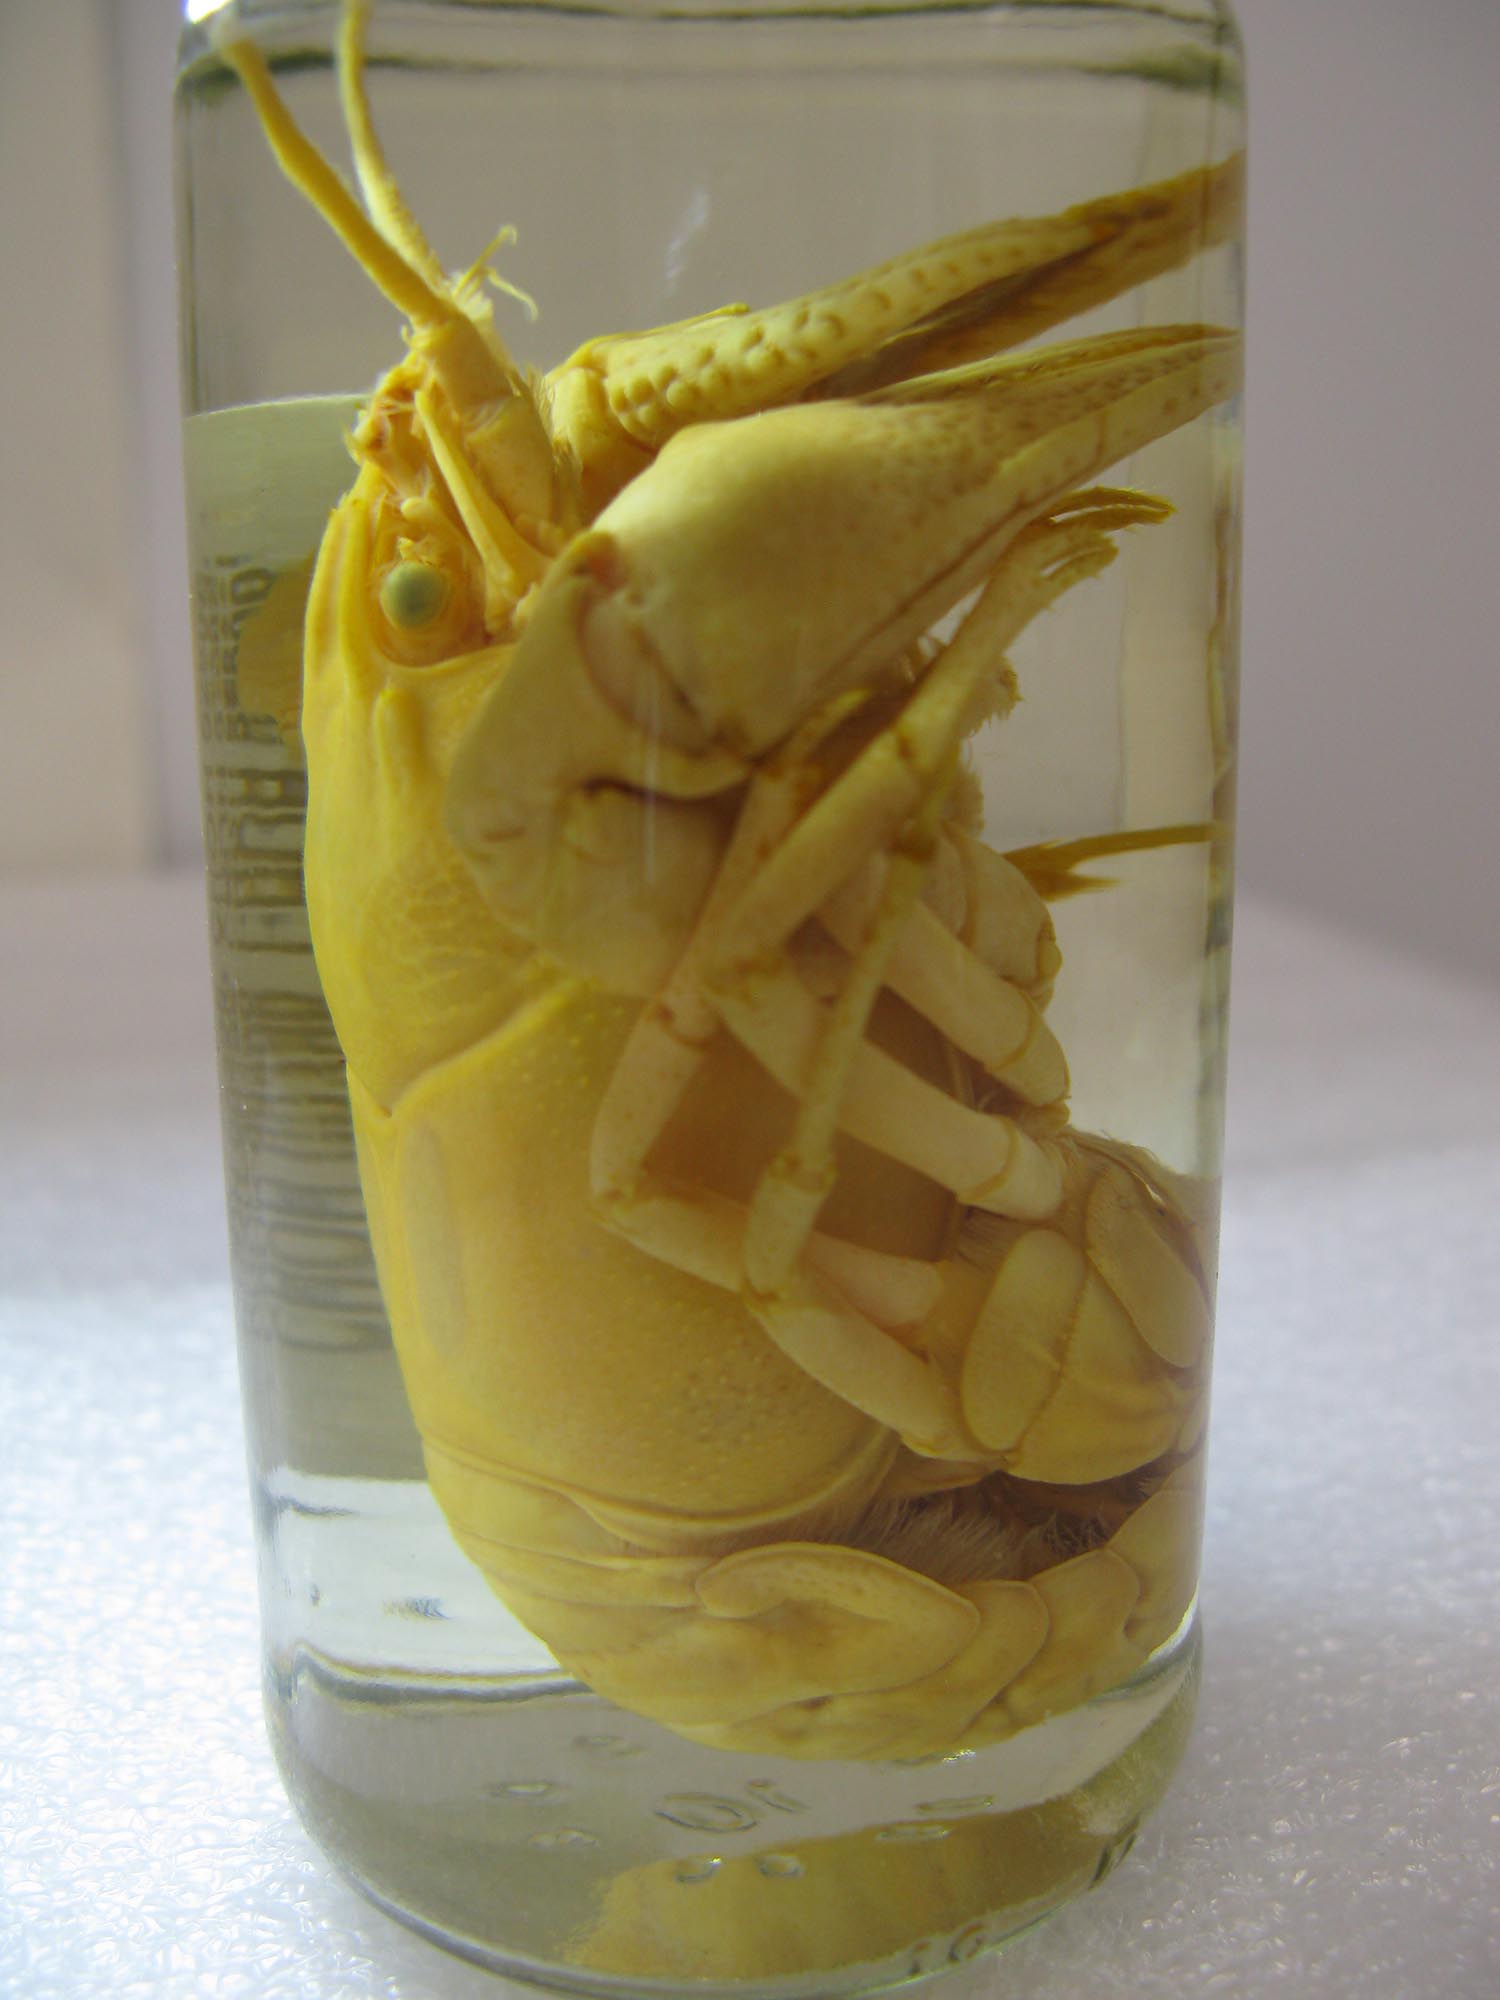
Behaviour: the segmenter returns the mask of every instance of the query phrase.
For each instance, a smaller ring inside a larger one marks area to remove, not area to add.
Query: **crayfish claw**
[[[753,310],[737,305],[655,330],[593,338],[545,378],[553,436],[579,467],[586,491],[600,507],[642,469],[672,436],[692,425],[730,420],[800,401],[842,398],[999,354],[1186,261],[1234,234],[1244,205],[1244,157],[1239,153],[1213,168],[1104,197],[1052,215],[987,224],[938,241],[785,303]]]

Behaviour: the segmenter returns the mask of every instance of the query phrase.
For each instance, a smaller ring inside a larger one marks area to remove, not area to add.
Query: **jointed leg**
[[[612,1224],[653,1253],[722,1283],[735,1248],[735,1205],[672,1186],[646,1167],[650,1152],[697,1073],[721,1021],[800,1098],[794,1135],[754,1195],[743,1235],[743,1273],[751,1303],[777,1341],[812,1374],[928,1451],[965,1452],[948,1393],[929,1370],[857,1307],[849,1292],[872,1292],[881,1276],[873,1254],[845,1245],[842,1287],[820,1260],[815,1221],[833,1182],[833,1138],[840,1127],[865,1137],[971,1200],[1017,1215],[1047,1215],[1061,1197],[1060,1167],[1050,1152],[1009,1121],[971,1111],[866,1043],[867,1018],[894,960],[908,989],[924,992],[939,1016],[972,1014],[981,1002],[947,1003],[921,953],[923,930],[901,956],[958,753],[986,707],[1006,709],[1015,697],[1002,647],[1063,590],[1113,559],[1109,530],[1160,514],[1160,504],[1106,491],[1081,497],[1019,534],[961,627],[896,719],[807,807],[807,758],[843,715],[830,711],[809,724],[753,782],[736,832],[693,938],[663,992],[639,1023],[600,1110],[593,1159],[595,1193]],[[792,934],[875,853],[890,852],[873,924],[861,925],[843,992],[827,1014],[799,980],[786,954]]]
[[[1040,1106],[1059,1102],[1068,1092],[1066,1059],[1033,997],[999,974],[955,935],[932,909],[920,901],[912,911],[888,964],[885,983],[1003,1085],[1027,1103]],[[876,897],[875,869],[869,868],[823,903],[818,919],[845,950],[853,951]]]
[[[867,857],[879,854],[987,707],[1004,716],[1016,695],[1003,652],[1028,623],[1072,585],[1103,570],[1114,558],[1113,531],[1163,517],[1165,504],[1142,495],[1101,488],[1079,495],[1017,536],[965,623],[891,728],[875,739],[793,827],[746,887],[726,928],[729,949],[707,972],[715,1005],[737,1034],[785,1082],[792,1041],[805,1046],[807,1008],[783,970],[784,943],[815,913],[852,953],[877,895]],[[1054,1104],[1067,1090],[1066,1062],[1032,1001],[987,967],[918,903],[910,912],[887,958],[885,982],[988,1070],[995,1080],[1035,1104]],[[859,1055],[847,1126],[884,1150],[909,1119],[895,1102],[943,1096],[913,1079],[897,1080],[891,1060],[868,1048]],[[963,1166],[956,1150],[950,1170],[933,1176],[973,1200],[972,1186],[989,1182],[998,1206],[1006,1202],[1008,1168]],[[923,1129],[952,1134],[954,1148],[976,1115],[946,1099],[920,1116]],[[1000,1120],[985,1120],[990,1129],[981,1151],[991,1158],[1005,1137]]]
[[[744,1238],[745,1301],[783,1351],[824,1384],[857,1405],[870,1397],[873,1382],[879,1401],[895,1410],[889,1421],[913,1446],[938,1454],[962,1449],[964,1441],[955,1399],[933,1370],[870,1327],[804,1265],[804,1253],[835,1178],[834,1150],[844,1094],[864,1039],[888,957],[918,895],[948,785],[940,777],[889,864],[880,910],[829,1017],[789,1140],[760,1181],[751,1202]]]
[[[935,705],[944,727],[928,732],[922,748],[936,753],[915,841],[889,864],[883,909],[816,1053],[791,1147],[778,1159],[754,1200],[743,1240],[751,1302],[779,1343],[817,1378],[927,1450],[961,1453],[965,1446],[950,1393],[931,1370],[858,1310],[852,1298],[820,1269],[814,1223],[832,1180],[832,1147],[844,1081],[852,1064],[867,1057],[863,1036],[887,957],[917,897],[950,773],[982,674],[991,668],[982,644],[998,587],[993,583],[929,680],[959,683],[956,699]],[[801,740],[755,783],[699,928],[664,993],[639,1024],[601,1110],[594,1153],[594,1186],[607,1215],[642,1246],[706,1274],[720,1269],[727,1249],[728,1204],[707,1204],[648,1172],[647,1155],[694,1076],[717,1025],[717,996],[702,989],[703,969],[735,931],[744,894],[771,843],[795,824],[800,800],[796,778],[814,741]],[[845,1260],[874,1277],[870,1253],[843,1246]],[[761,1295],[754,1272],[774,1280],[775,1297]],[[942,1093],[931,1093],[938,1104],[956,1110]],[[811,1163],[811,1186],[799,1163]],[[895,1064],[895,1073],[923,1087]]]
[[[674,1184],[647,1168],[648,1156],[698,1073],[721,1024],[701,984],[702,965],[713,949],[718,927],[759,865],[805,804],[807,757],[858,702],[846,697],[814,717],[753,781],[728,851],[693,937],[661,994],[642,1012],[606,1092],[595,1127],[591,1164],[593,1196],[611,1225],[655,1256],[729,1290],[741,1289],[745,1207],[724,1197]],[[936,1300],[937,1275],[924,1263],[817,1236],[807,1250],[812,1263],[860,1309],[888,1327],[918,1324]]]
[[[814,1061],[800,1093],[792,1135],[755,1190],[745,1233],[744,1268],[752,1299],[774,1302],[795,1267],[837,1176],[834,1149],[846,1092],[856,1063],[866,1046],[866,1033],[889,957],[920,892],[948,784],[940,776],[900,845],[890,854],[881,902],[863,945],[853,959],[842,990],[828,1011]]]
[[[642,1013],[607,1089],[595,1128],[591,1159],[591,1179],[595,1198],[610,1208],[633,1187],[651,1150],[697,1073],[719,1027],[718,1015],[703,989],[703,970],[713,950],[718,930],[751,879],[801,810],[805,759],[856,704],[847,697],[817,712],[752,780],[733,835],[692,937],[660,994]]]
[[[868,1332],[805,1268],[802,1255],[835,1179],[834,1144],[840,1126],[850,1127],[856,1095],[879,1104],[880,1092],[857,1091],[860,1067],[873,1059],[865,1035],[888,965],[920,895],[960,748],[985,678],[993,673],[992,639],[1003,610],[1003,575],[996,575],[895,728],[908,782],[926,789],[903,835],[892,844],[879,903],[825,1023],[803,1083],[793,1134],[754,1193],[745,1238],[747,1301],[780,1346],[818,1379],[854,1401],[866,1396],[876,1368],[901,1398],[897,1428],[918,1450],[961,1456],[966,1442],[950,1393],[933,1371],[891,1351],[891,1342],[872,1343]],[[720,989],[715,995],[731,1026],[745,1026]],[[1046,1195],[1049,1209],[1061,1195],[1061,1179]],[[959,1111],[942,1093],[932,1093],[941,1105]],[[890,746],[889,734],[874,749]]]
[[[1100,487],[1075,496],[1016,535],[952,643],[933,665],[893,727],[879,735],[801,818],[748,886],[735,911],[731,957],[713,970],[716,991],[733,982],[734,971],[782,944],[850,878],[866,857],[882,853],[898,827],[916,811],[950,745],[960,744],[988,712],[1003,720],[1018,697],[1004,654],[1022,631],[1068,589],[1108,567],[1117,553],[1109,535],[1125,527],[1161,520],[1171,509],[1149,496]]]
[[[1011,1216],[1041,1218],[1053,1212],[1062,1193],[1061,1173],[1050,1153],[1011,1118],[969,1107],[867,1041],[853,1050],[838,1123],[843,1131],[927,1175],[968,1203]],[[783,1087],[800,1097],[817,1087],[816,1071],[830,1030],[828,1009],[809,992],[789,962],[745,972],[734,991],[715,994],[722,1017],[734,1035]]]

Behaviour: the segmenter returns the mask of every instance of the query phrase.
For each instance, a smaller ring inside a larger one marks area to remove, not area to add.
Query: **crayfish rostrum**
[[[544,377],[522,371],[497,334],[480,269],[449,279],[403,201],[374,132],[364,85],[365,6],[348,7],[338,62],[362,203],[294,124],[253,45],[225,45],[278,160],[408,322],[405,355],[378,384],[351,440],[359,474],[324,535],[307,600],[300,721],[310,779],[304,874],[317,966],[345,1055],[370,1236],[432,1487],[458,1540],[518,1616],[596,1691],[703,1742],[814,1757],[919,1756],[993,1741],[1121,1682],[1180,1626],[1194,1594],[1210,1255],[1191,1190],[1140,1149],[1069,1124],[1067,1064],[1045,1016],[1059,961],[1048,905],[1086,855],[1208,836],[1206,828],[1149,829],[1004,857],[979,839],[965,745],[1018,696],[1006,654],[1024,628],[1172,510],[1164,499],[1096,483],[1113,464],[1235,395],[1241,356],[1232,333],[1180,324],[1012,350],[1229,235],[1241,200],[1241,161],[1036,219],[974,228],[792,303],[592,341]]]

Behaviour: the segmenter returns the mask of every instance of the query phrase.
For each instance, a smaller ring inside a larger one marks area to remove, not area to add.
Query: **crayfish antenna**
[[[1088,861],[1178,846],[1208,844],[1224,837],[1226,830],[1219,822],[1207,821],[1118,831],[1065,842],[1047,842],[1008,851],[1003,857],[1025,876],[1044,901],[1054,902],[1116,886],[1115,877],[1085,875],[1078,872]]]
[[[460,486],[484,492],[545,565],[552,551],[547,526],[570,511],[567,495],[558,493],[558,464],[530,382],[509,354],[492,323],[490,306],[474,286],[455,287],[444,275],[430,246],[402,198],[374,130],[364,83],[364,33],[369,13],[368,0],[349,0],[340,32],[338,57],[341,95],[365,206],[361,206],[330,163],[294,121],[258,48],[245,39],[224,39],[219,48],[249,94],[273,155],[286,178],[323,217],[371,280],[410,322],[409,345],[451,413],[446,430],[473,476]],[[454,501],[467,517],[466,492],[458,491]]]
[[[413,216],[388,165],[373,120],[364,80],[367,32],[373,0],[348,0],[341,24],[338,49],[338,73],[341,105],[365,208],[377,229],[413,269],[419,272],[436,291],[447,292],[448,279],[420,226]]]
[[[242,82],[260,120],[268,145],[284,175],[322,216],[378,288],[420,331],[446,328],[460,310],[377,229],[322,153],[297,126],[275,85],[264,57],[250,41],[236,40],[223,42],[220,52]]]

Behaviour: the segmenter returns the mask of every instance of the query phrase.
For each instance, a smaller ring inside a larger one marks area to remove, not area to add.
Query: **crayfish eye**
[[[418,633],[436,622],[447,606],[450,594],[449,581],[441,571],[426,563],[406,559],[398,563],[387,573],[379,592],[381,610],[391,626],[401,633]]]

